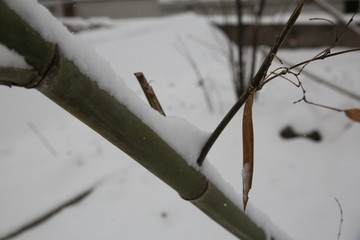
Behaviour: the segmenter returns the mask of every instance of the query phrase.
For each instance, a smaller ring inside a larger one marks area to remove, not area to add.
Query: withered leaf
[[[252,184],[253,174],[254,152],[254,136],[253,131],[252,110],[254,94],[251,94],[248,98],[245,104],[243,116],[243,155],[243,169],[242,173],[243,187],[243,202],[244,212],[246,208],[249,197],[248,197]]]
[[[359,122],[360,122],[360,109],[357,109],[356,108],[352,109],[344,110],[345,113],[347,117],[354,121]]]

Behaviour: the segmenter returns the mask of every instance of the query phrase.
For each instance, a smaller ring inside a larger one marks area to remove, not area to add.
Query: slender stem
[[[45,137],[35,125],[34,123],[30,121],[28,124],[29,128],[32,130],[39,140],[45,147],[50,153],[54,158],[56,158],[58,154],[56,150],[53,146]]]
[[[277,39],[275,43],[270,50],[260,68],[257,73],[254,77],[251,83],[254,86],[259,86],[260,82],[264,77],[265,76],[267,71],[271,64],[273,59],[275,56],[278,50],[279,49],[286,38],[292,27],[295,23],[297,19],[301,12],[302,7],[304,4],[306,0],[301,0],[300,2],[292,14],[287,23],[283,28]]]
[[[179,36],[179,44],[181,45],[182,49],[178,49],[181,54],[186,58],[189,63],[189,64],[193,70],[193,71],[196,76],[198,81],[198,85],[200,86],[203,91],[204,98],[210,112],[213,112],[214,110],[213,103],[212,105],[211,98],[209,92],[205,83],[205,81],[198,66],[198,65],[195,60],[191,54],[191,52],[183,40]]]
[[[322,0],[312,0],[313,3],[324,11],[332,16],[339,22],[343,25],[347,27],[359,36],[360,36],[360,27],[357,25],[356,24],[350,25],[350,23],[357,12],[356,11],[350,20],[350,21],[347,20],[340,11],[335,8],[330,4],[326,1]]]
[[[360,51],[360,46],[359,48],[355,48],[342,51],[337,52],[330,54],[323,55],[307,60],[294,65],[289,68],[289,69],[293,69],[305,64],[309,64],[307,63],[319,60],[324,60],[324,59],[338,55],[339,55],[356,51]]]
[[[341,112],[345,111],[344,110],[337,108],[329,106],[328,106],[321,104],[316,103],[306,100],[306,98],[302,99],[307,103],[312,105],[320,107],[325,108],[336,111]]]
[[[222,120],[211,135],[205,144],[202,150],[198,159],[197,160],[198,165],[202,165],[204,161],[206,156],[217,139],[228,124],[241,107],[246,101],[251,92],[248,88],[237,101]]]
[[[216,128],[207,141],[202,149],[200,154],[197,160],[198,165],[201,166],[205,160],[206,156],[217,139],[230,121],[246,101],[249,95],[260,87],[260,84],[267,72],[270,66],[272,61],[278,50],[286,38],[292,27],[296,21],[306,0],[301,0],[289,19],[287,23],[283,28],[276,41],[276,42],[270,50],[261,66],[256,74],[252,80],[248,88],[241,96]]]
[[[259,31],[261,23],[261,19],[265,3],[266,0],[260,0],[260,4],[258,9],[255,15],[255,24],[253,32],[252,47],[252,57],[251,62],[250,81],[253,77],[255,72],[255,68],[257,57],[256,55],[257,51],[258,43]]]
[[[339,240],[341,235],[342,226],[343,222],[343,211],[340,203],[338,199],[335,197],[335,200],[339,208],[340,214],[340,218],[341,216],[340,221],[338,233],[337,240]]]
[[[282,62],[292,67],[280,67],[274,70],[266,77],[264,82],[261,84],[261,88],[274,79],[278,77],[281,77],[291,72],[290,70],[298,68],[302,66],[299,72],[294,75],[300,75],[300,73],[305,73],[303,74],[307,75],[315,81],[333,89],[349,96],[357,100],[360,100],[360,99],[359,95],[353,93],[345,89],[328,82],[327,82],[314,74],[306,71],[304,67],[314,61],[321,60],[338,55],[344,54],[356,51],[360,51],[360,48],[355,48],[351,49],[337,52],[330,54],[319,54],[316,56],[312,58],[296,64],[294,65],[286,60],[283,59]],[[324,53],[327,51],[325,50],[320,53]],[[278,70],[282,70],[281,72],[277,72]]]
[[[95,187],[96,186],[93,186],[88,189],[85,189],[85,191],[79,193],[69,199],[68,199],[46,212],[41,215],[36,216],[31,220],[18,228],[10,232],[5,235],[1,236],[1,240],[8,240],[13,239],[21,234],[22,234],[33,229],[34,229],[40,225],[45,223],[51,219],[53,217],[54,217],[62,211],[75,205],[75,204],[79,203],[87,197],[92,193]]]
[[[307,76],[311,79],[316,82],[332,89],[333,90],[352,98],[358,101],[360,101],[360,95],[354,93],[342,87],[325,80],[319,76],[311,72],[307,71],[304,68],[301,73]],[[293,64],[283,59],[283,61],[285,64],[290,66],[293,65]],[[270,81],[273,77],[277,77],[283,74],[282,72],[280,73],[279,73],[269,79]]]
[[[237,91],[237,97],[240,97],[244,91],[245,87],[244,71],[243,52],[243,37],[244,29],[242,19],[243,6],[242,5],[242,0],[236,0],[236,10],[238,23],[237,30],[238,53],[238,64],[237,85],[236,93]]]

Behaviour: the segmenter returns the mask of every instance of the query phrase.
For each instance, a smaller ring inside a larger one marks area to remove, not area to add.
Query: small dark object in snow
[[[280,136],[285,139],[290,139],[294,138],[303,137],[310,139],[317,142],[321,141],[322,138],[320,134],[317,130],[315,130],[311,132],[303,134],[295,132],[295,131],[291,126],[287,126],[280,131]]]
[[[161,212],[161,217],[163,218],[167,218],[168,216],[167,212],[163,211],[165,212]]]
[[[321,136],[319,132],[317,131],[312,131],[312,132],[306,135],[303,135],[306,137],[313,140],[314,141],[321,141]]]
[[[299,137],[299,134],[295,133],[293,129],[291,128],[293,127],[288,126],[284,128],[283,128],[280,133],[280,135],[282,138],[289,139]]]

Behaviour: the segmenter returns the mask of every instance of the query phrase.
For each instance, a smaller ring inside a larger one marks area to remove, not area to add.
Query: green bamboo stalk
[[[26,86],[30,83],[39,81],[39,76],[37,72],[33,70],[28,69],[24,69],[8,67],[0,67],[0,84],[11,86]]]
[[[137,117],[108,93],[98,87],[97,83],[82,74],[74,64],[60,54],[55,59],[54,64],[45,78],[36,88],[45,95],[75,116],[146,168],[178,192],[181,197],[192,202],[199,208],[234,234],[242,239],[266,239],[265,233],[254,223],[212,183],[204,176],[186,163],[187,162],[163,140]]]
[[[33,66],[41,78],[41,82],[37,82],[35,88],[49,98],[79,119],[143,166],[179,193],[182,198],[191,202],[206,214],[236,236],[244,240],[263,240],[267,239],[264,231],[254,222],[216,186],[200,172],[188,165],[184,159],[140,119],[107,92],[99,87],[95,81],[82,73],[74,63],[66,58],[52,43],[48,43],[41,39],[40,35],[25,22],[14,12],[10,10],[4,2],[0,0],[0,16],[6,15],[6,18],[0,17],[0,42],[12,48],[23,55],[28,63]],[[22,42],[34,43],[37,50],[28,50],[23,48]],[[26,81],[14,81],[25,87],[32,84],[33,79],[29,77]],[[27,35],[13,27],[27,30]],[[40,49],[44,50],[40,55]],[[13,74],[12,79],[17,77]],[[20,41],[16,39],[24,38]]]

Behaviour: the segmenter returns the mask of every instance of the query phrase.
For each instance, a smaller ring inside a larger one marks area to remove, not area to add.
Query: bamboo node
[[[199,195],[195,197],[190,199],[188,198],[183,197],[180,195],[181,198],[187,201],[194,202],[201,200],[209,191],[210,189],[210,184],[208,180],[206,180],[206,184],[204,189]]]

